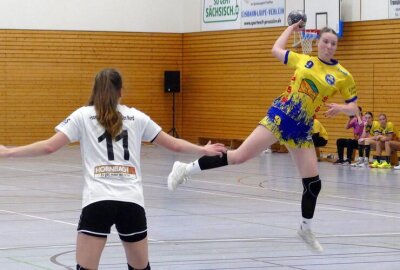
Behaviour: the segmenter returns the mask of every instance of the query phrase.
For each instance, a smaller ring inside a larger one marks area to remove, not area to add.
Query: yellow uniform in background
[[[315,119],[314,118],[314,123],[312,133],[314,134],[319,133],[319,136],[325,139],[326,140],[328,140],[328,134],[326,130],[322,124],[321,124],[319,120]]]

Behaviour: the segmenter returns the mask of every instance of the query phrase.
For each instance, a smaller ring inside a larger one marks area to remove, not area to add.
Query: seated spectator
[[[390,141],[390,147],[392,151],[400,151],[400,130],[397,134],[397,136],[396,140]],[[396,170],[400,170],[400,164],[396,166],[393,168]]]
[[[373,115],[371,112],[367,112],[364,116],[364,126],[362,134],[359,139],[358,142],[359,148],[358,146],[359,156],[358,162],[353,165],[353,166],[362,167],[368,167],[369,165],[370,149],[371,151],[371,144],[375,145],[375,140],[373,139],[375,130],[379,129],[379,124],[378,122],[373,120]]]
[[[312,138],[314,143],[314,147],[315,147],[318,160],[320,160],[319,155],[320,157],[319,147],[327,146],[326,145],[328,141],[328,134],[326,130],[320,122],[316,119],[314,119],[313,127],[312,132]]]
[[[334,163],[335,165],[340,164],[347,165],[351,164],[354,149],[358,149],[358,140],[361,136],[364,128],[364,123],[362,113],[362,108],[358,106],[359,110],[359,114],[355,116],[350,116],[346,124],[345,128],[348,129],[353,128],[353,138],[339,138],[336,142],[337,147],[338,159]],[[346,155],[346,159],[344,159],[344,148],[347,148]]]
[[[388,122],[385,114],[379,114],[379,128],[374,131],[375,136],[373,137],[376,142],[376,152],[377,158],[370,166],[373,168],[391,168],[390,160],[391,150],[390,145],[390,141],[396,140],[397,131],[395,127],[392,122]],[[385,156],[382,155],[383,147],[385,150]]]

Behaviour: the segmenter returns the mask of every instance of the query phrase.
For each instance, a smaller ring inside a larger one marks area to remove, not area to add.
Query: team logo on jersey
[[[317,96],[319,93],[318,89],[314,82],[308,79],[304,79],[301,83],[298,92],[300,92],[305,94],[308,96],[314,101]]]
[[[311,69],[312,68],[314,64],[313,61],[311,61],[311,60],[307,62],[305,66],[306,68]]]
[[[333,75],[329,74],[328,73],[325,77],[326,82],[330,85],[334,85],[335,83],[335,77]]]
[[[119,165],[103,165],[99,166],[94,167],[94,177],[99,178],[122,178],[120,177],[127,178],[136,179],[136,171],[134,167]]]

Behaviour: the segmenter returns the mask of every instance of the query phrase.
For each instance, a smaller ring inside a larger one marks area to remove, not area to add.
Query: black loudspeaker
[[[166,92],[170,92],[175,93],[180,92],[180,71],[165,71],[164,74],[164,91]]]

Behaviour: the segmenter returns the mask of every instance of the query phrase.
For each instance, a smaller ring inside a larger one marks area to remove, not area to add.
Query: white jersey
[[[153,141],[161,130],[161,127],[151,120],[149,116],[133,108],[129,108],[123,105],[118,105],[118,111],[123,115],[123,127],[121,133],[114,139],[109,135],[96,119],[96,114],[94,106],[81,107],[74,112],[65,120],[56,127],[56,131],[64,133],[69,139],[71,143],[79,141],[81,151],[85,184],[83,192],[82,208],[97,201],[110,200],[115,200],[135,203],[144,207],[144,201],[140,163],[141,141]]]

